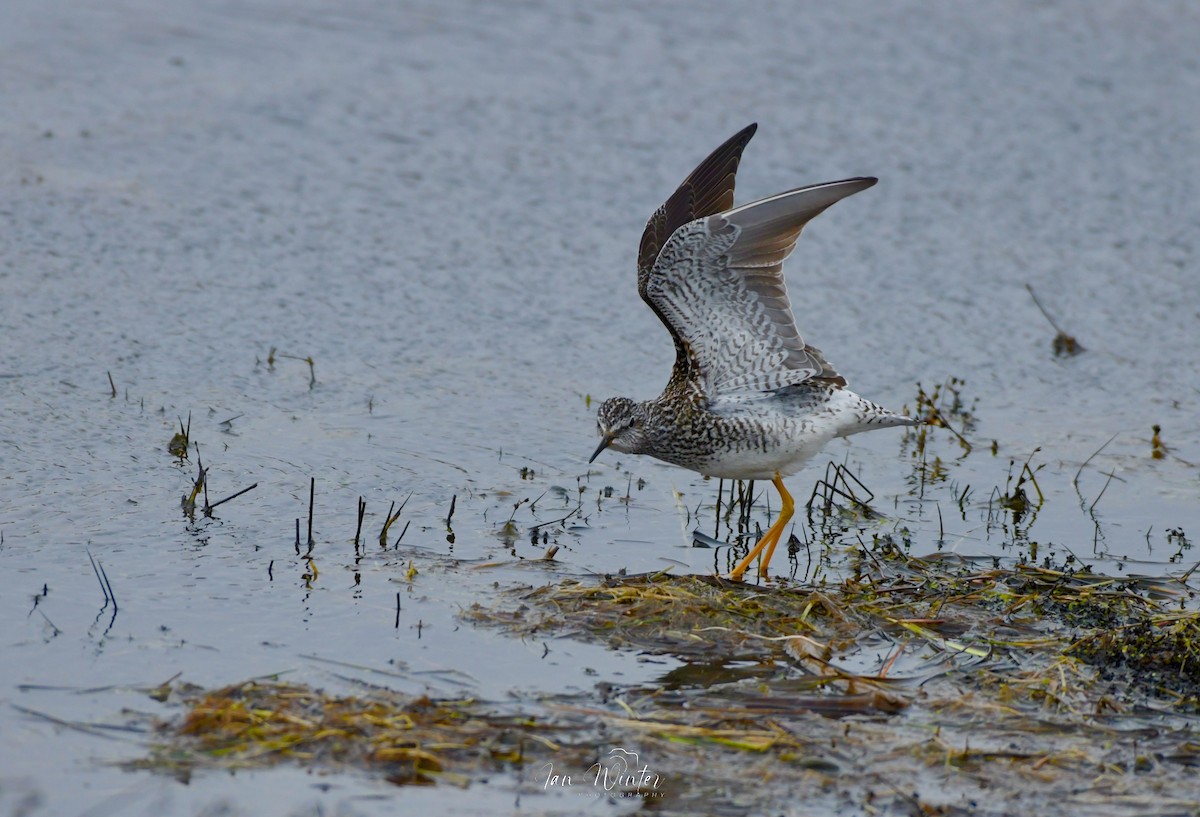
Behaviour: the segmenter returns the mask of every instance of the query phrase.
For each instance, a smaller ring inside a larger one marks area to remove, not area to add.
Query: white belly
[[[725,434],[698,470],[710,476],[731,479],[771,479],[777,474],[786,476],[797,472],[834,437],[848,435],[864,429],[863,404],[872,405],[845,389],[822,394],[820,401],[792,400],[770,398],[725,399],[710,409],[730,424],[730,432]]]

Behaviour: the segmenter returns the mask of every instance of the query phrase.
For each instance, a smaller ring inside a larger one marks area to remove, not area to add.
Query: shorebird
[[[642,237],[638,259],[638,288],[642,298],[666,326],[677,355],[669,381],[659,398],[639,402],[623,397],[609,398],[599,407],[597,423],[601,440],[589,462],[606,449],[650,456],[712,477],[771,480],[782,498],[782,511],[750,552],[732,569],[731,578],[738,581],[761,553],[759,575],[765,578],[773,552],[795,508],[781,478],[796,472],[831,439],[879,428],[916,425],[918,421],[880,407],[845,388],[848,384],[815,347],[805,343],[796,327],[782,269],[804,225],[837,201],[875,185],[877,178],[861,177],[798,188],[733,208],[735,178],[742,152],[758,127],[752,123],[710,154],[649,219]]]

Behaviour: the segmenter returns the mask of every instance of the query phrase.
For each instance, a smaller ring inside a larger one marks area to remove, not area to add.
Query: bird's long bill
[[[613,443],[613,436],[605,435],[596,449],[589,459],[589,464],[595,460],[599,455],[603,451]]]

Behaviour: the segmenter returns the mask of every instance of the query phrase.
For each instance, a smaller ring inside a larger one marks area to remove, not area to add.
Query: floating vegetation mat
[[[142,767],[186,773],[198,767],[243,768],[289,761],[320,770],[368,769],[398,784],[483,782],[499,774],[522,793],[557,791],[655,799],[658,813],[741,813],[1012,814],[1200,814],[1200,619],[1187,578],[1118,578],[1031,566],[1002,567],[955,557],[915,559],[886,544],[860,552],[842,579],[816,587],[782,583],[762,588],[701,576],[650,575],[512,589],[491,606],[464,609],[463,618],[529,640],[583,639],[641,653],[664,668],[657,680],[623,687],[599,682],[594,692],[488,704],[467,700],[416,699],[381,690],[346,698],[295,685],[248,683],[212,692],[179,691],[187,713],[164,727],[164,741]]]
[[[786,677],[790,686],[806,685],[816,691],[873,690],[876,694],[920,688],[927,698],[931,683],[944,678],[957,689],[964,683],[1003,685],[1010,700],[1023,688],[1041,704],[1053,693],[1064,706],[1077,706],[1102,693],[1108,707],[1156,705],[1184,715],[1200,713],[1200,612],[1195,609],[1195,593],[1184,578],[1113,577],[1024,565],[1007,568],[956,557],[912,558],[887,545],[860,556],[845,579],[816,588],[785,583],[763,588],[702,576],[675,577],[666,574],[608,579],[598,584],[570,581],[520,592],[520,607],[492,609],[476,605],[465,614],[472,621],[500,626],[524,637],[572,636],[602,642],[616,648],[670,655],[712,671],[672,676],[679,686],[706,686],[732,679],[717,669],[740,666],[760,677]],[[904,696],[877,697],[883,709],[903,709]]]
[[[136,767],[187,775],[196,767],[257,768],[288,762],[321,769],[373,769],[397,785],[443,782],[464,785],[475,775],[528,761],[564,748],[549,735],[564,735],[576,728],[565,721],[551,727],[527,716],[502,714],[470,700],[435,700],[376,689],[362,696],[333,696],[309,687],[275,682],[252,681],[211,691],[182,686],[172,693],[188,708],[181,722],[162,725],[170,740],[158,746],[152,758],[135,763]]]

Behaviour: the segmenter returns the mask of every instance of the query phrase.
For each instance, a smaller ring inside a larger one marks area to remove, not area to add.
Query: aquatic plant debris
[[[187,712],[161,728],[162,742],[136,766],[185,776],[203,768],[252,768],[289,761],[318,771],[353,768],[378,774],[395,784],[482,784],[499,774],[530,794],[549,789],[555,769],[587,770],[613,746],[636,751],[664,786],[625,794],[660,797],[659,813],[690,813],[742,807],[782,808],[800,787],[825,810],[869,803],[876,814],[1003,814],[1030,807],[1040,814],[1200,814],[1200,789],[1193,776],[1200,757],[1195,715],[1200,711],[1200,621],[1190,577],[1118,577],[952,556],[912,558],[884,537],[852,557],[841,579],[816,586],[782,583],[760,588],[707,576],[646,575],[512,588],[491,606],[471,605],[461,617],[527,639],[583,639],[668,658],[657,681],[621,687],[604,681],[591,692],[513,698],[502,703],[408,696],[374,686],[358,695],[333,694],[294,684],[254,681],[209,692],[178,685],[173,697]]]
[[[740,662],[783,663],[778,673],[793,685],[804,682],[827,690],[834,675],[858,687],[918,682],[926,695],[934,678],[951,674],[956,685],[981,674],[999,682],[1057,672],[1063,660],[1089,665],[1110,681],[1127,668],[1121,698],[1140,705],[1154,699],[1180,712],[1200,712],[1200,612],[1186,578],[1113,577],[1027,565],[996,567],[994,561],[941,555],[923,559],[905,555],[885,536],[859,553],[843,580],[814,587],[781,583],[765,590],[706,576],[677,577],[663,574],[605,579],[601,584],[572,581],[525,590],[517,610],[490,610],[478,604],[464,613],[469,620],[497,625],[523,636],[561,634],[601,641],[613,647],[671,655],[688,662],[729,666]],[[791,667],[808,671],[807,678],[788,675]],[[1083,681],[1074,691],[1086,697],[1090,688]],[[1103,694],[1111,698],[1115,691],[1107,685]]]
[[[438,781],[462,785],[470,780],[465,771],[478,771],[485,764],[520,763],[530,753],[559,747],[542,733],[551,731],[528,717],[494,713],[470,700],[434,700],[427,697],[413,697],[378,689],[361,696],[334,696],[306,686],[276,682],[250,681],[210,691],[181,686],[177,693],[189,710],[180,722],[164,727],[171,740],[158,746],[151,757],[136,763],[136,767],[187,774],[197,767],[255,768],[287,761],[326,769],[373,768],[397,785],[426,784]],[[558,726],[559,733],[570,727]]]

